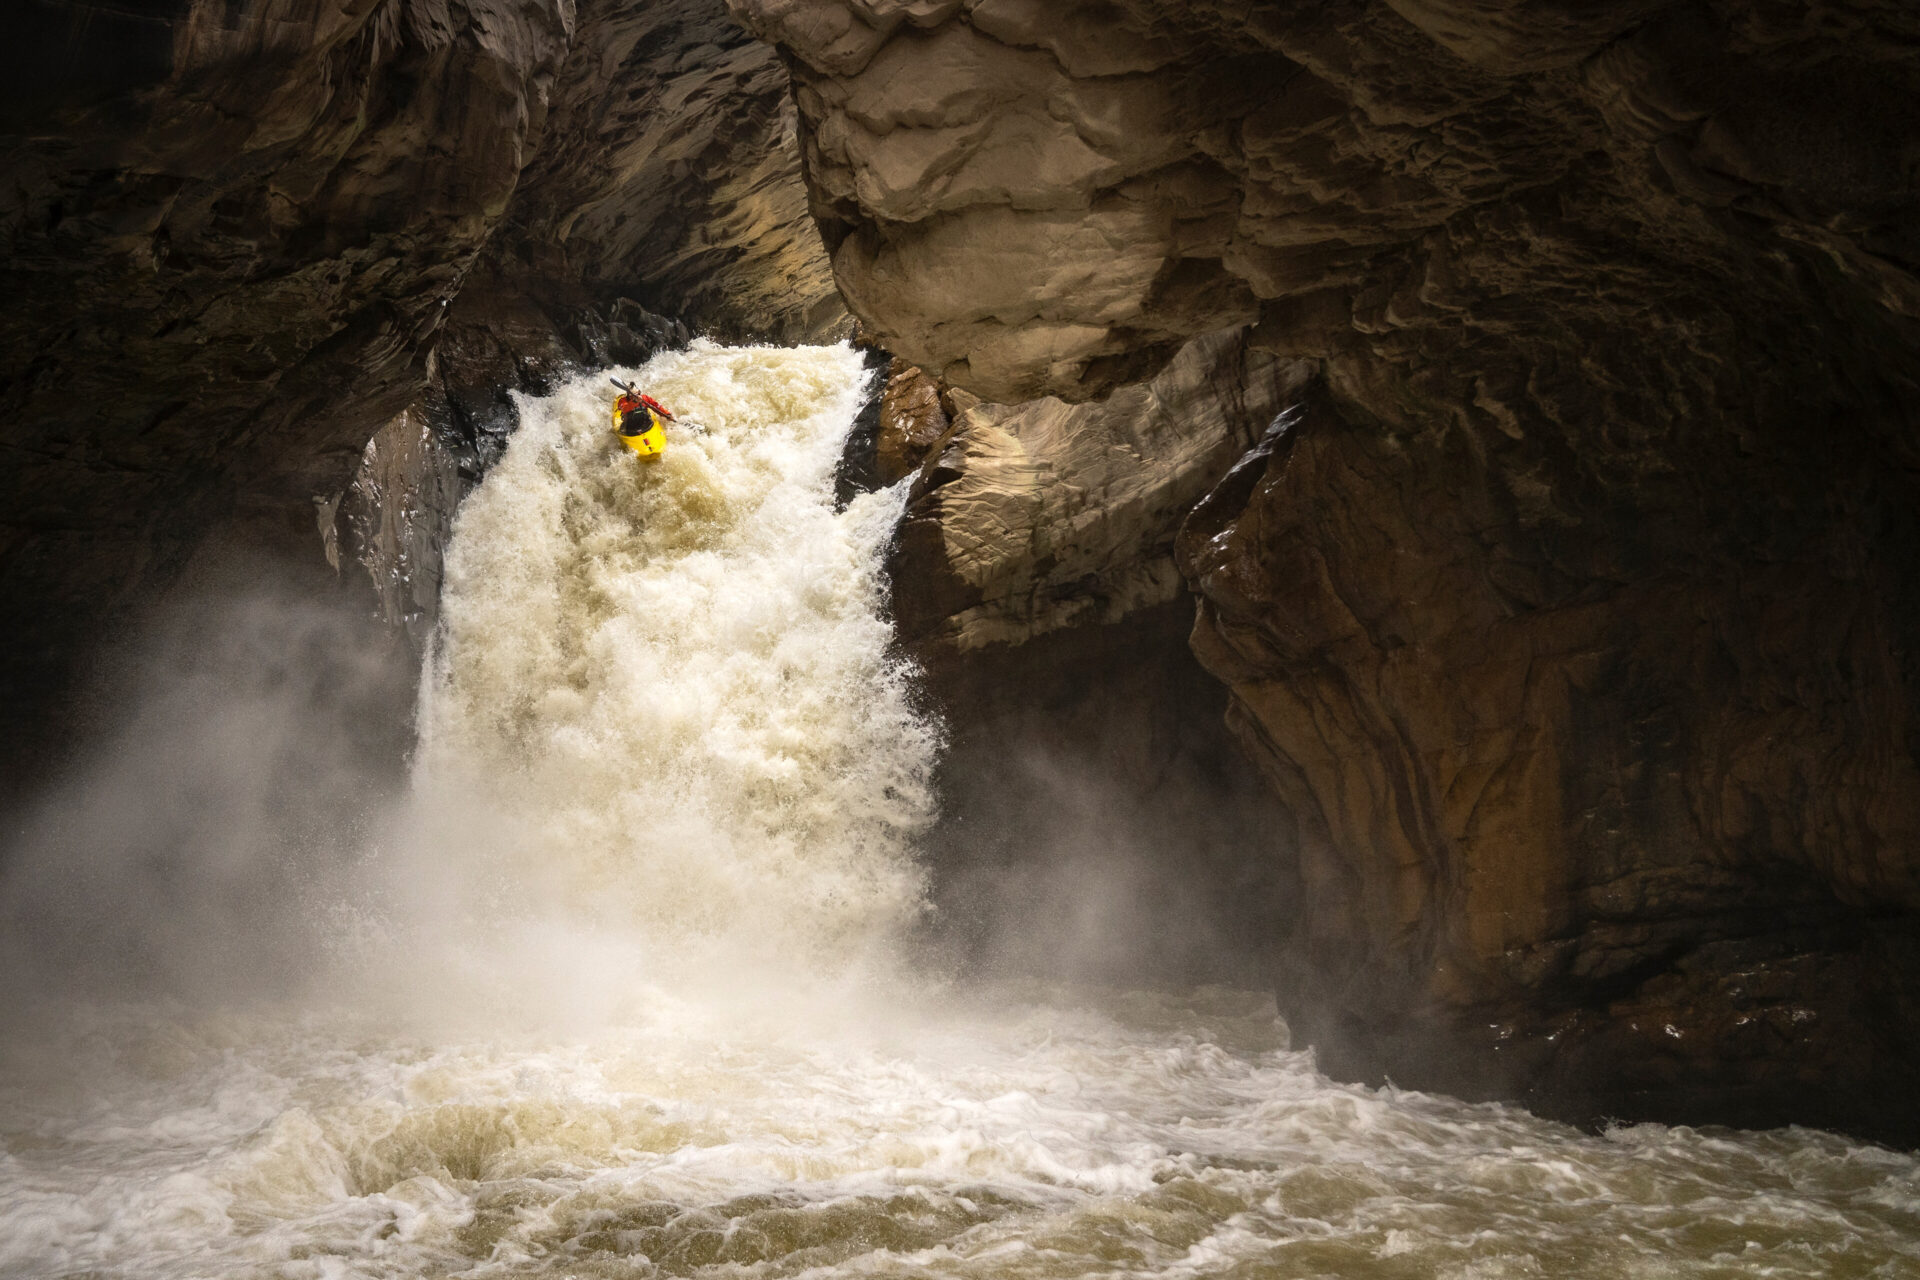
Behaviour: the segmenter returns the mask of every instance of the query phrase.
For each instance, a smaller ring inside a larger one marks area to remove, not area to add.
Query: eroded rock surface
[[[959,964],[975,969],[1107,981],[1257,982],[1270,968],[1283,923],[1298,904],[1290,820],[1224,729],[1224,692],[1198,664],[1186,641],[1195,605],[1173,564],[1173,540],[1185,511],[1229,469],[1300,386],[1306,367],[1251,348],[1239,332],[1193,340],[1159,376],[1095,404],[988,404],[895,358],[878,406],[873,483],[890,482],[903,460],[919,461],[890,565],[896,630],[922,668],[924,692],[950,733],[937,778],[943,818],[925,850],[933,874],[934,936]]]
[[[1045,393],[1082,399],[1151,370],[1189,337],[1253,318],[1289,349],[1362,351],[1388,338],[1405,359],[1417,333],[1512,327],[1542,303],[1673,307],[1717,280],[1775,281],[1795,295],[1826,280],[1865,308],[1910,320],[1920,314],[1913,222],[1919,16],[1868,0],[1795,10],[1631,0],[1585,5],[1427,1],[1241,5],[1143,0],[728,0],[735,12],[792,56],[808,177],[844,296],[882,344],[946,380],[1009,403]]]
[[[1016,0],[731,0],[793,63],[814,201],[848,302],[880,340],[945,380],[993,398],[1092,397],[1159,365],[1188,336],[1257,315],[1254,344],[1316,363],[1321,390],[1191,518],[1182,567],[1204,602],[1195,649],[1234,690],[1233,725],[1300,821],[1302,928],[1275,974],[1283,1008],[1340,1072],[1530,1101],[1563,1115],[1822,1122],[1912,1139],[1920,1118],[1899,1082],[1915,1070],[1920,600],[1920,362],[1920,14],[1866,1],[1799,7],[1641,3],[1032,4]],[[924,585],[956,617],[983,586],[935,573]]]
[[[818,339],[844,328],[845,309],[833,285],[798,172],[795,114],[785,69],[775,52],[747,35],[716,0],[637,4],[591,0],[578,6],[569,52],[552,89],[554,105],[539,148],[526,165],[501,241],[487,255],[495,271],[542,301],[604,300],[624,292],[655,311],[729,338]]]
[[[1224,692],[1197,663],[1186,642],[1195,605],[1173,564],[1173,541],[1183,515],[1244,452],[1300,384],[1305,366],[1250,348],[1239,332],[1196,339],[1157,377],[1095,404],[986,404],[896,359],[879,408],[876,481],[890,477],[889,449],[920,461],[890,566],[897,631],[923,670],[923,689],[951,735],[937,776],[943,818],[925,850],[933,874],[934,936],[959,964],[975,969],[1103,981],[1256,982],[1269,971],[1282,926],[1299,902],[1288,817],[1224,729]]]
[[[0,149],[9,177],[0,211],[5,310],[0,319],[0,410],[5,414],[4,581],[9,651],[5,704],[16,715],[61,683],[103,619],[182,571],[208,529],[242,522],[312,539],[311,496],[338,491],[373,426],[403,409],[425,379],[428,348],[449,296],[510,195],[548,107],[546,89],[566,50],[567,22],[547,0],[485,0],[450,12],[405,5],[312,11],[280,4],[167,6],[133,31],[95,31],[135,41],[152,62],[142,78],[96,79],[85,58],[91,6],[35,6],[48,25],[39,73],[14,84]]]
[[[1285,1009],[1331,1069],[1482,1095],[1520,1097],[1549,1112],[1769,1124],[1787,1116],[1870,1131],[1911,1134],[1916,864],[1920,787],[1910,746],[1912,581],[1859,554],[1862,524],[1911,549],[1910,506],[1869,465],[1773,518],[1777,554],[1757,564],[1712,493],[1756,477],[1694,473],[1700,503],[1691,519],[1649,516],[1638,536],[1597,537],[1597,512],[1529,518],[1515,510],[1530,494],[1448,437],[1359,420],[1324,393],[1311,398],[1196,511],[1181,536],[1182,564],[1203,600],[1194,648],[1235,693],[1230,721],[1297,821],[1305,908],[1277,972]],[[1619,572],[1623,543],[1641,556],[1639,574]],[[1767,492],[1791,492],[1769,462]]]
[[[1154,380],[1118,391],[1102,403],[1073,405],[1051,398],[1011,406],[955,398],[957,414],[945,438],[917,475],[898,543],[893,577],[896,622],[908,643],[962,651],[1020,642],[1067,627],[1111,622],[1185,594],[1172,557],[1174,535],[1186,511],[1257,437],[1299,385],[1303,366],[1251,348],[1238,332],[1196,339]]]

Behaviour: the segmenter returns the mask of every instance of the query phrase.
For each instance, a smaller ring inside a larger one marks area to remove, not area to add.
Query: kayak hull
[[[642,459],[656,459],[662,454],[665,444],[664,427],[658,415],[648,410],[649,427],[638,434],[629,435],[619,432],[622,416],[616,407],[613,416],[614,427],[622,442],[627,448]]]

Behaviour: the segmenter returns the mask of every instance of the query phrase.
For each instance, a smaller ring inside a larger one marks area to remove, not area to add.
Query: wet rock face
[[[1529,494],[1447,433],[1401,433],[1316,394],[1287,416],[1264,446],[1195,510],[1181,536],[1182,565],[1202,599],[1194,649],[1235,692],[1230,721],[1298,821],[1306,907],[1277,971],[1286,1010],[1332,1071],[1527,1101],[1550,1113],[1769,1124],[1790,1118],[1906,1137],[1920,1132],[1906,1085],[1914,1062],[1914,908],[1920,905],[1920,785],[1910,739],[1916,629],[1911,492],[1867,463],[1790,504],[1789,459],[1689,476],[1698,505],[1688,518],[1652,509],[1639,536],[1600,537],[1607,511],[1528,519],[1517,507]],[[1723,497],[1758,481],[1773,496],[1776,556],[1756,561]],[[1862,555],[1867,528],[1900,557]],[[1631,578],[1616,566],[1628,548],[1641,556]]]
[[[817,335],[841,316],[797,174],[790,98],[778,56],[733,24],[717,0],[643,6],[527,0],[293,6],[274,0],[173,3],[110,11],[62,0],[33,0],[8,36],[9,75],[0,97],[0,285],[9,303],[0,316],[0,596],[0,699],[10,745],[33,757],[77,668],[102,633],[117,632],[171,584],[230,587],[280,563],[321,591],[327,578],[312,503],[341,495],[374,431],[444,389],[463,431],[494,435],[511,425],[503,389],[536,387],[556,361],[612,359],[649,341],[634,319],[656,311],[682,314],[729,334]]]
[[[881,484],[891,484],[915,472],[934,448],[943,442],[951,426],[951,415],[938,382],[914,366],[894,356],[882,394],[876,444],[877,481]]]
[[[893,574],[896,626],[909,643],[961,652],[1022,642],[1065,628],[1118,622],[1129,614],[1185,595],[1172,555],[1174,535],[1184,514],[1248,446],[1300,385],[1304,365],[1250,348],[1242,334],[1229,332],[1194,340],[1152,381],[1123,389],[1101,403],[1073,405],[1051,398],[1015,405],[983,403],[957,390],[948,394],[957,416],[916,475],[897,544]]]
[[[1914,714],[1920,689],[1920,432],[1920,187],[1920,16],[1890,5],[1456,4],[1449,0],[1257,6],[732,0],[793,61],[809,180],[843,290],[864,324],[917,365],[992,398],[1091,397],[1158,365],[1189,334],[1254,316],[1253,345],[1314,364],[1318,390],[1189,519],[1180,569],[1202,601],[1195,652],[1233,691],[1232,724],[1300,823],[1300,926],[1275,969],[1282,1006],[1337,1072],[1530,1101],[1560,1115],[1821,1122],[1909,1138],[1920,1128],[1901,1083],[1915,1068],[1920,809]],[[957,617],[986,594],[979,584],[932,574],[938,616]]]
[[[88,68],[89,7],[36,5],[46,29],[38,70],[16,85],[4,116],[4,315],[0,315],[0,410],[6,421],[4,562],[8,647],[6,703],[16,712],[61,680],[104,616],[141,595],[139,584],[178,576],[210,527],[251,525],[268,535],[312,538],[311,495],[338,491],[372,426],[402,409],[425,378],[428,345],[462,273],[508,198],[547,108],[546,88],[565,51],[566,23],[546,0],[504,0],[439,11],[404,5],[312,12],[278,4],[170,6],[143,24],[92,32],[108,45],[131,41],[151,74],[116,81],[62,68]]]

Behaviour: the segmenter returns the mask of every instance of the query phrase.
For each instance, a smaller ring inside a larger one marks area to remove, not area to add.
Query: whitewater
[[[0,1276],[13,1277],[917,1277],[1920,1277],[1920,1163],[1911,1155],[1804,1129],[1754,1133],[1637,1124],[1587,1134],[1507,1107],[1329,1082],[1290,1038],[1268,994],[1220,989],[1141,991],[966,979],[927,956],[927,876],[914,842],[937,816],[932,782],[941,742],[890,639],[881,564],[904,497],[897,489],[834,505],[833,471],[867,388],[861,357],[849,348],[726,347],[702,341],[637,368],[583,374],[521,405],[522,429],[460,513],[449,554],[441,630],[422,679],[412,783],[330,872],[288,882],[283,946],[305,978],[298,996],[78,1001],[0,1044]],[[607,374],[632,378],[687,419],[658,464],[637,463],[609,432]],[[3,890],[13,920],[57,877],[23,854]],[[219,873],[282,852],[220,848]],[[155,933],[154,955],[189,946],[183,928]]]

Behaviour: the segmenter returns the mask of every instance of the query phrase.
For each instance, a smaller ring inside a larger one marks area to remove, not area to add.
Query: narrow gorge
[[[0,1005],[0,1275],[339,1274],[1492,1275],[1901,1274],[1920,1254],[1920,565],[1920,14],[1885,0],[1275,0],[325,0],[25,0],[0,93],[1,401],[1,962],[19,977]],[[608,377],[635,378],[684,417],[651,468],[607,432]]]

